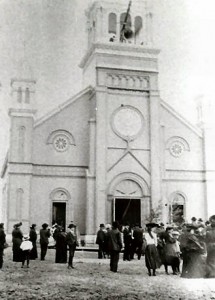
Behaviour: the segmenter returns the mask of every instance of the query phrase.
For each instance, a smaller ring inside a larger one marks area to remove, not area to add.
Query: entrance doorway
[[[55,223],[55,222],[59,225],[63,227],[65,230],[66,220],[66,203],[58,202],[53,202],[52,217],[52,222]]]
[[[113,214],[116,221],[123,225],[123,224],[128,223],[131,225],[140,224],[141,222],[141,206],[140,199],[116,198],[115,201],[114,214]]]

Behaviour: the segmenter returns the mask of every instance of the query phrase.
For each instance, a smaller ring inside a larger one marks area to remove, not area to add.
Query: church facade
[[[192,125],[160,98],[158,86],[158,58],[159,50],[153,48],[150,34],[151,14],[147,6],[147,1],[134,1],[129,7],[124,3],[110,3],[103,1],[97,1],[87,11],[88,25],[88,51],[79,65],[83,70],[84,87],[82,91],[40,119],[35,120],[34,99],[36,84],[35,80],[15,79],[11,82],[14,105],[9,112],[11,120],[10,147],[2,173],[2,177],[5,182],[3,190],[3,215],[6,229],[10,234],[14,223],[22,221],[24,231],[33,223],[40,225],[45,222],[50,224],[56,221],[66,227],[72,221],[78,225],[80,233],[89,241],[94,237],[100,223],[110,223],[114,220],[124,223],[143,224],[153,218],[165,222],[181,222],[195,216],[206,219],[212,211],[208,189],[205,143],[205,136],[200,128]],[[210,173],[210,184],[214,183],[214,174]]]

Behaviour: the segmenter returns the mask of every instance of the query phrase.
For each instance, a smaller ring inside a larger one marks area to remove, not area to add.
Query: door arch
[[[108,222],[113,222],[111,221],[117,220],[121,223],[128,223],[132,224],[137,223],[143,224],[148,216],[150,211],[151,204],[148,184],[140,176],[133,173],[123,173],[114,178],[110,184],[109,189],[107,205],[107,218]]]

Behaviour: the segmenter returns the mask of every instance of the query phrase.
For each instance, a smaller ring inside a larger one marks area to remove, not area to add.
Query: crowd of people
[[[123,252],[123,261],[132,261],[135,257],[139,260],[145,255],[145,265],[148,271],[148,276],[156,276],[156,270],[163,265],[165,274],[170,275],[168,267],[171,267],[173,275],[180,275],[185,278],[215,278],[215,214],[206,223],[201,219],[192,218],[190,223],[184,223],[179,226],[160,223],[147,223],[143,229],[138,223],[131,227],[129,224],[121,225],[115,220],[112,225],[101,224],[96,237],[96,244],[98,244],[98,259],[110,258],[110,270],[117,273],[120,253]],[[22,269],[26,265],[28,269],[30,260],[34,260],[38,258],[38,241],[40,245],[40,260],[44,261],[46,256],[50,237],[52,236],[55,242],[55,263],[67,263],[69,268],[74,268],[73,264],[73,260],[76,248],[78,246],[77,229],[73,223],[70,224],[66,233],[62,226],[55,224],[51,227],[45,222],[37,234],[35,223],[31,225],[28,235],[23,235],[21,228],[22,224],[21,222],[14,225],[12,233],[12,243],[13,261],[20,262]],[[4,224],[0,223],[0,270],[3,266],[3,260],[4,250],[6,243],[6,236],[4,230]],[[182,264],[182,270],[179,269]]]
[[[40,260],[44,261],[47,253],[49,242],[51,235],[55,241],[55,250],[56,248],[55,261],[57,263],[67,263],[67,253],[69,253],[68,264],[68,268],[74,268],[73,263],[73,259],[76,248],[78,246],[78,242],[76,232],[76,225],[72,224],[68,225],[68,230],[69,231],[65,232],[63,227],[55,223],[51,228],[47,223],[43,223],[41,227],[42,227],[39,232],[40,256]],[[34,260],[38,258],[38,252],[37,248],[38,236],[36,229],[36,224],[32,224],[29,231],[29,235],[23,235],[21,228],[22,222],[15,224],[12,233],[12,244],[13,262],[21,262],[21,266],[23,269],[25,262],[28,269],[30,260]],[[6,244],[6,236],[4,230],[4,225],[2,222],[0,225],[0,270],[3,266],[3,261],[4,249]]]
[[[123,248],[123,261],[131,261],[136,254],[138,261],[144,254],[145,258],[145,265],[148,271],[148,276],[156,276],[156,270],[163,265],[165,273],[169,275],[168,267],[171,267],[173,275],[180,275],[184,278],[215,278],[215,215],[212,215],[208,221],[204,222],[201,218],[197,220],[194,216],[189,223],[185,223],[177,226],[176,224],[166,226],[162,223],[158,224],[153,222],[145,224],[145,229],[137,224],[131,227],[128,223],[122,226],[114,222],[112,231],[109,224],[105,225],[101,223],[97,235],[96,242],[99,246],[98,253],[98,259],[110,257],[110,270],[116,273],[119,259],[119,253]],[[182,270],[179,269],[182,264]],[[113,264],[115,265],[113,271]]]

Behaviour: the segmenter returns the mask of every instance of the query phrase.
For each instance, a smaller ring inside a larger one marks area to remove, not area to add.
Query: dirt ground
[[[49,299],[53,300],[62,299],[107,299],[127,299],[131,300],[136,299],[160,299],[164,300],[173,299],[183,300],[204,299],[215,299],[215,279],[183,279],[178,276],[169,275],[165,275],[163,267],[158,271],[156,277],[148,277],[144,262],[144,257],[139,261],[136,259],[130,262],[124,261],[120,258],[118,273],[113,273],[109,271],[109,259],[103,259],[101,260],[97,259],[97,253],[89,252],[76,252],[74,261],[75,269],[67,269],[66,264],[54,264],[55,250],[49,248],[47,256],[45,261],[36,260],[30,262],[30,269],[25,268],[21,269],[21,263],[12,262],[12,250],[10,246],[5,252],[3,269],[0,273],[0,299],[16,299],[20,300],[33,299]]]

